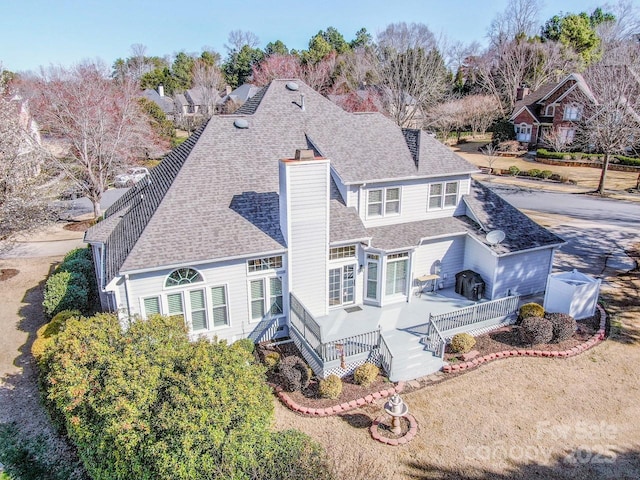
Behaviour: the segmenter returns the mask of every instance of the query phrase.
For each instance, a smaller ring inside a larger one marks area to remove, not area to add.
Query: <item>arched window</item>
[[[173,271],[167,278],[165,285],[167,287],[171,287],[190,284],[204,281],[201,274],[195,270],[190,268],[181,268]]]

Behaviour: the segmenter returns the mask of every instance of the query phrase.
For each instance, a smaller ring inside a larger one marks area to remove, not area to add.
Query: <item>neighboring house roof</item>
[[[414,131],[407,142],[405,135],[392,121],[377,113],[353,114],[344,111],[301,82],[298,91],[290,91],[285,86],[288,80],[274,80],[237,114],[214,116],[152,170],[148,179],[138,183],[105,212],[105,224],[94,227],[87,232],[85,239],[99,241],[106,237],[106,274],[108,281],[119,273],[192,264],[227,258],[238,258],[286,250],[279,223],[279,159],[292,157],[296,149],[311,148],[331,161],[332,168],[345,183],[367,183],[383,180],[413,179],[467,174],[478,170],[425,133]],[[330,205],[331,219],[330,242],[336,242],[375,237],[372,232],[365,230],[355,209],[347,208],[334,187]],[[233,122],[241,117],[248,122],[248,128],[236,128]],[[300,107],[301,94],[305,95],[304,109]]]
[[[174,114],[174,101],[170,97],[162,96],[154,89],[146,89],[142,92],[142,96],[155,103],[162,109],[165,114]]]
[[[556,88],[560,84],[557,82],[552,82],[545,84],[535,91],[527,95],[522,99],[516,102],[514,108],[512,116],[511,114],[511,119],[515,118],[519,113],[525,109],[528,109],[534,119],[539,120],[535,113],[538,110],[537,107],[538,102],[550,92]]]
[[[186,91],[185,96],[186,100],[190,102],[190,104],[197,105],[205,105],[208,101],[212,106],[219,102],[220,98],[218,91],[207,92],[204,87],[196,87]]]
[[[223,103],[230,100],[236,103],[243,104],[253,97],[263,88],[252,84],[247,83],[240,86],[226,95],[221,98],[220,103]]]

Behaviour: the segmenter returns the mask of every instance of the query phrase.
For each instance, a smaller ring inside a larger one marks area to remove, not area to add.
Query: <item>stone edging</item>
[[[373,439],[385,444],[393,446],[404,445],[413,439],[417,433],[418,424],[414,417],[408,413],[405,417],[409,422],[409,430],[405,435],[399,438],[387,438],[379,434],[378,430],[378,426],[387,416],[382,415],[374,420],[370,428],[370,432]]]
[[[395,387],[379,391],[358,399],[329,407],[319,408],[308,407],[300,405],[293,401],[287,393],[283,391],[281,387],[272,385],[278,397],[286,407],[297,413],[309,416],[320,417],[335,415],[339,413],[343,413],[360,407],[366,404],[372,403],[376,400],[388,397],[401,392],[404,388],[404,382],[398,382]]]
[[[475,367],[481,364],[489,362],[498,359],[512,357],[540,357],[565,358],[577,355],[589,349],[604,340],[606,336],[605,330],[607,317],[606,313],[600,305],[596,305],[601,315],[599,330],[587,341],[570,349],[562,351],[532,350],[507,350],[500,352],[492,353],[466,362],[446,365],[441,370],[446,373],[458,373]]]

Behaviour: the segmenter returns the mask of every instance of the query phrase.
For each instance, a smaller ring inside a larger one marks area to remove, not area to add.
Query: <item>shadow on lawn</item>
[[[21,373],[6,375],[0,385],[0,461],[4,466],[5,471],[13,478],[24,480],[52,480],[83,479],[88,478],[82,467],[72,446],[54,430],[41,404],[38,388],[38,374],[37,367],[31,353],[31,349],[37,330],[45,321],[42,310],[43,289],[45,280],[28,290],[21,301],[25,304],[19,311],[18,330],[28,333],[27,341],[18,349],[20,353],[14,361],[14,365],[22,369]]]
[[[524,452],[535,454],[536,446],[532,445],[529,451],[523,446],[516,446],[512,449],[514,458],[510,463],[512,466],[505,469],[503,473],[479,468],[444,469],[432,463],[421,461],[410,461],[406,465],[409,469],[406,473],[407,477],[418,480],[436,479],[457,480],[505,480],[546,479],[563,480],[586,479],[594,480],[603,479],[629,480],[637,479],[640,468],[640,452],[636,450],[627,450],[620,448],[608,446],[608,450],[598,448],[593,450],[583,449],[568,451],[564,454],[556,457],[550,462],[533,461],[529,463],[520,462]],[[491,463],[489,457],[485,463]],[[482,453],[490,455],[490,451]]]

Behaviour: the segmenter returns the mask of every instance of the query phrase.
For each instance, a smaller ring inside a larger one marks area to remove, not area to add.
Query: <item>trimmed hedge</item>
[[[577,325],[575,319],[570,315],[562,313],[545,313],[544,317],[551,322],[553,330],[553,342],[558,343],[566,340],[572,337],[576,330]]]
[[[519,312],[518,319],[521,320],[528,317],[543,317],[545,312],[543,306],[533,302],[525,304],[520,307]]]
[[[281,360],[278,369],[278,371],[282,380],[284,390],[290,392],[299,391],[307,387],[310,379],[309,369],[304,361],[299,356],[288,356]]]
[[[82,312],[86,312],[88,308],[89,292],[89,288],[86,277],[79,272],[61,271],[50,276],[45,285],[43,307],[45,314],[50,318],[64,310],[71,310],[76,309]]]
[[[41,326],[36,333],[36,338],[33,343],[31,349],[32,354],[39,363],[43,357],[45,350],[51,345],[52,345],[56,337],[63,327],[67,320],[71,318],[77,318],[82,316],[81,312],[77,310],[63,310],[54,316],[51,321]]]
[[[342,391],[342,380],[336,374],[330,374],[326,379],[320,380],[319,385],[319,392],[320,396],[324,398],[335,399],[339,398]]]
[[[255,349],[255,343],[249,338],[244,338],[236,341],[232,344],[232,347],[237,348],[243,349],[244,350],[251,354],[253,354]]]
[[[553,338],[553,324],[548,320],[541,317],[531,316],[523,319],[519,331],[521,342],[531,345],[543,344],[551,342]]]
[[[356,384],[366,387],[375,381],[379,373],[379,368],[372,364],[367,362],[360,366],[355,369],[354,374],[354,380]]]
[[[463,354],[468,352],[475,346],[476,342],[475,338],[471,335],[467,333],[459,333],[454,335],[451,341],[450,346],[451,350],[455,353],[459,353]]]
[[[543,148],[537,150],[536,155],[541,158],[555,159],[558,160],[583,160],[587,159],[592,160],[596,159],[600,160],[604,158],[604,154],[596,153],[574,152],[553,152]],[[611,155],[616,160],[618,164],[632,166],[640,166],[640,158],[630,157],[622,155]]]

